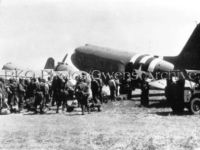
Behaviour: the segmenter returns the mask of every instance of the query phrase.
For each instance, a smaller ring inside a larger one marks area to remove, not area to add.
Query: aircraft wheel
[[[190,105],[190,109],[189,109],[191,113],[196,115],[200,114],[200,98],[196,97],[195,96],[192,100],[191,98]]]

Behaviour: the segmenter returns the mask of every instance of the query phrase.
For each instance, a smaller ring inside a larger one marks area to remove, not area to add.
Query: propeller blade
[[[64,65],[64,61],[65,62],[68,55],[68,52],[63,59],[62,62]]]

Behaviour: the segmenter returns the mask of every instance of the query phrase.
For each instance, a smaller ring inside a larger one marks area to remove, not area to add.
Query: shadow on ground
[[[180,116],[193,115],[188,111],[184,111],[180,113],[173,113],[172,111],[169,111],[165,112],[156,112],[151,114],[156,114],[162,116]]]

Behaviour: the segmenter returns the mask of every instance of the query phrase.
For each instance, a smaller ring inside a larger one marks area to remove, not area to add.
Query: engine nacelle
[[[162,71],[172,71],[174,69],[174,65],[171,63],[166,61],[159,58],[156,58],[153,60],[152,61],[149,65],[148,70],[149,72]]]

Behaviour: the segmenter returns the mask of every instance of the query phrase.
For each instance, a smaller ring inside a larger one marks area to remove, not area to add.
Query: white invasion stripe
[[[137,58],[141,56],[143,54],[136,54],[131,58],[130,62],[132,62],[134,64]]]
[[[162,59],[158,58],[155,58],[150,64],[148,70],[149,72],[153,72],[156,66]]]
[[[148,59],[154,56],[150,55],[149,55],[144,57],[143,57],[140,62],[141,64],[145,64]]]

